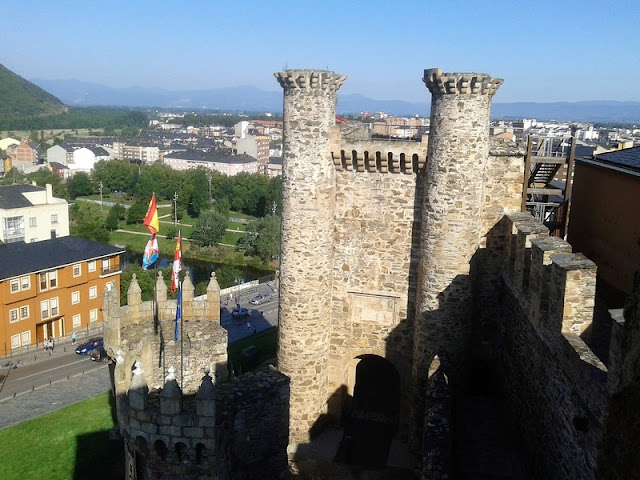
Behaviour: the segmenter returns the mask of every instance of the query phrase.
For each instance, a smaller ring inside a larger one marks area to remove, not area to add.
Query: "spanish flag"
[[[152,235],[156,234],[159,230],[159,224],[157,208],[156,203],[155,193],[153,193],[149,206],[148,210],[144,219],[143,223]]]
[[[174,292],[178,289],[179,283],[179,273],[182,269],[181,244],[181,233],[179,230],[175,251],[174,260],[172,268],[171,281],[171,291]]]

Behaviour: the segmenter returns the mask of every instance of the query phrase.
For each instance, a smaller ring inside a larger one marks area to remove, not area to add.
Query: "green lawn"
[[[229,370],[234,369],[237,374],[246,372],[254,369],[267,360],[276,357],[277,349],[277,337],[278,335],[276,327],[272,327],[249,337],[234,342],[228,346],[228,352]],[[252,345],[256,347],[257,353],[254,357],[248,358],[242,354],[242,350]]]
[[[0,478],[4,480],[42,479],[53,480],[123,478],[124,470],[123,444],[121,440],[109,440],[109,430],[114,426],[108,392],[40,417],[27,421],[15,426],[0,430]]]

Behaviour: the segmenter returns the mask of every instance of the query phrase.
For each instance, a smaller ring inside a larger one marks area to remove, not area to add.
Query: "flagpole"
[[[183,350],[183,341],[184,337],[183,332],[183,316],[182,307],[181,305],[180,314],[180,339],[181,343],[180,348],[181,372],[181,388],[184,388],[183,373],[183,365],[184,361]],[[179,254],[180,262],[182,262],[182,249],[181,230],[179,230],[179,234],[178,238],[180,239]],[[178,271],[178,282],[180,282],[179,275]],[[182,303],[182,296],[181,294],[180,299]]]
[[[183,368],[183,341],[184,337],[183,332],[183,317],[182,306],[181,304],[180,311],[180,316],[179,320],[180,322],[180,354],[181,372],[180,376],[181,380],[181,388],[184,389]],[[182,304],[182,295],[180,295],[180,303]],[[182,284],[179,288],[182,289]]]

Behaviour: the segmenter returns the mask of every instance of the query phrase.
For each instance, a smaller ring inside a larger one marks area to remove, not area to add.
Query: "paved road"
[[[42,386],[51,384],[93,371],[101,366],[100,362],[91,361],[89,357],[75,354],[71,351],[67,353],[58,353],[54,350],[53,354],[43,353],[40,361],[33,363],[18,362],[12,363],[10,367],[4,366],[0,369],[0,401],[7,398],[22,394]]]

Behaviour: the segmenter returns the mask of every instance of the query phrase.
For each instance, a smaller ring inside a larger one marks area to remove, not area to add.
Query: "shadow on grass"
[[[111,439],[109,430],[100,431],[76,436],[76,460],[73,480],[85,480],[89,479],[94,480],[123,478],[124,472],[124,448],[122,439]]]

